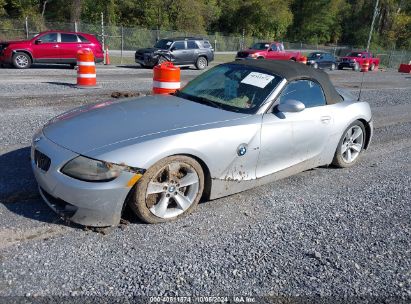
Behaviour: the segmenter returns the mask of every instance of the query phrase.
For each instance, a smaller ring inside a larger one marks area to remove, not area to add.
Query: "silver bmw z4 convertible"
[[[246,190],[314,167],[333,164],[338,167],[349,167],[357,163],[364,150],[368,148],[373,132],[372,116],[369,103],[357,101],[347,93],[334,87],[325,73],[296,62],[255,60],[221,64],[203,73],[173,95],[157,95],[119,101],[104,102],[78,108],[53,118],[33,137],[31,156],[32,167],[43,199],[55,211],[71,221],[88,226],[111,226],[119,223],[124,207],[128,204],[140,219],[148,223],[158,223],[177,219],[192,212],[201,199],[210,200]]]

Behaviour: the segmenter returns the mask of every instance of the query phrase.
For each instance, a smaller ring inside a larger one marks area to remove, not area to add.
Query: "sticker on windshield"
[[[270,83],[275,77],[274,76],[257,72],[252,72],[244,78],[241,82],[242,83],[248,84],[261,88],[265,88],[269,82]]]
[[[168,46],[172,44],[171,43],[173,42],[169,41],[165,44]]]

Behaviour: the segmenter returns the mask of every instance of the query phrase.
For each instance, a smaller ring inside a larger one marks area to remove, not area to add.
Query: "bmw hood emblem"
[[[237,147],[237,152],[238,156],[242,156],[246,154],[247,150],[247,144],[240,144],[238,148]]]

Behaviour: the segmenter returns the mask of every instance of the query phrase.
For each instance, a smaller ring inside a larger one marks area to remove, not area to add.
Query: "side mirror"
[[[42,43],[42,40],[38,39],[36,40],[35,41],[36,46],[37,45]]]
[[[300,101],[292,99],[289,99],[282,103],[281,103],[277,106],[277,110],[281,112],[300,112],[304,110],[305,109],[305,105]]]

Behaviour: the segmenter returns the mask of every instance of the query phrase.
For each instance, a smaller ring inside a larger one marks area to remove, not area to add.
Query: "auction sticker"
[[[252,72],[244,78],[241,82],[242,83],[249,84],[258,87],[262,88],[266,87],[267,84],[272,81],[275,77],[271,75],[266,74],[257,72]]]

